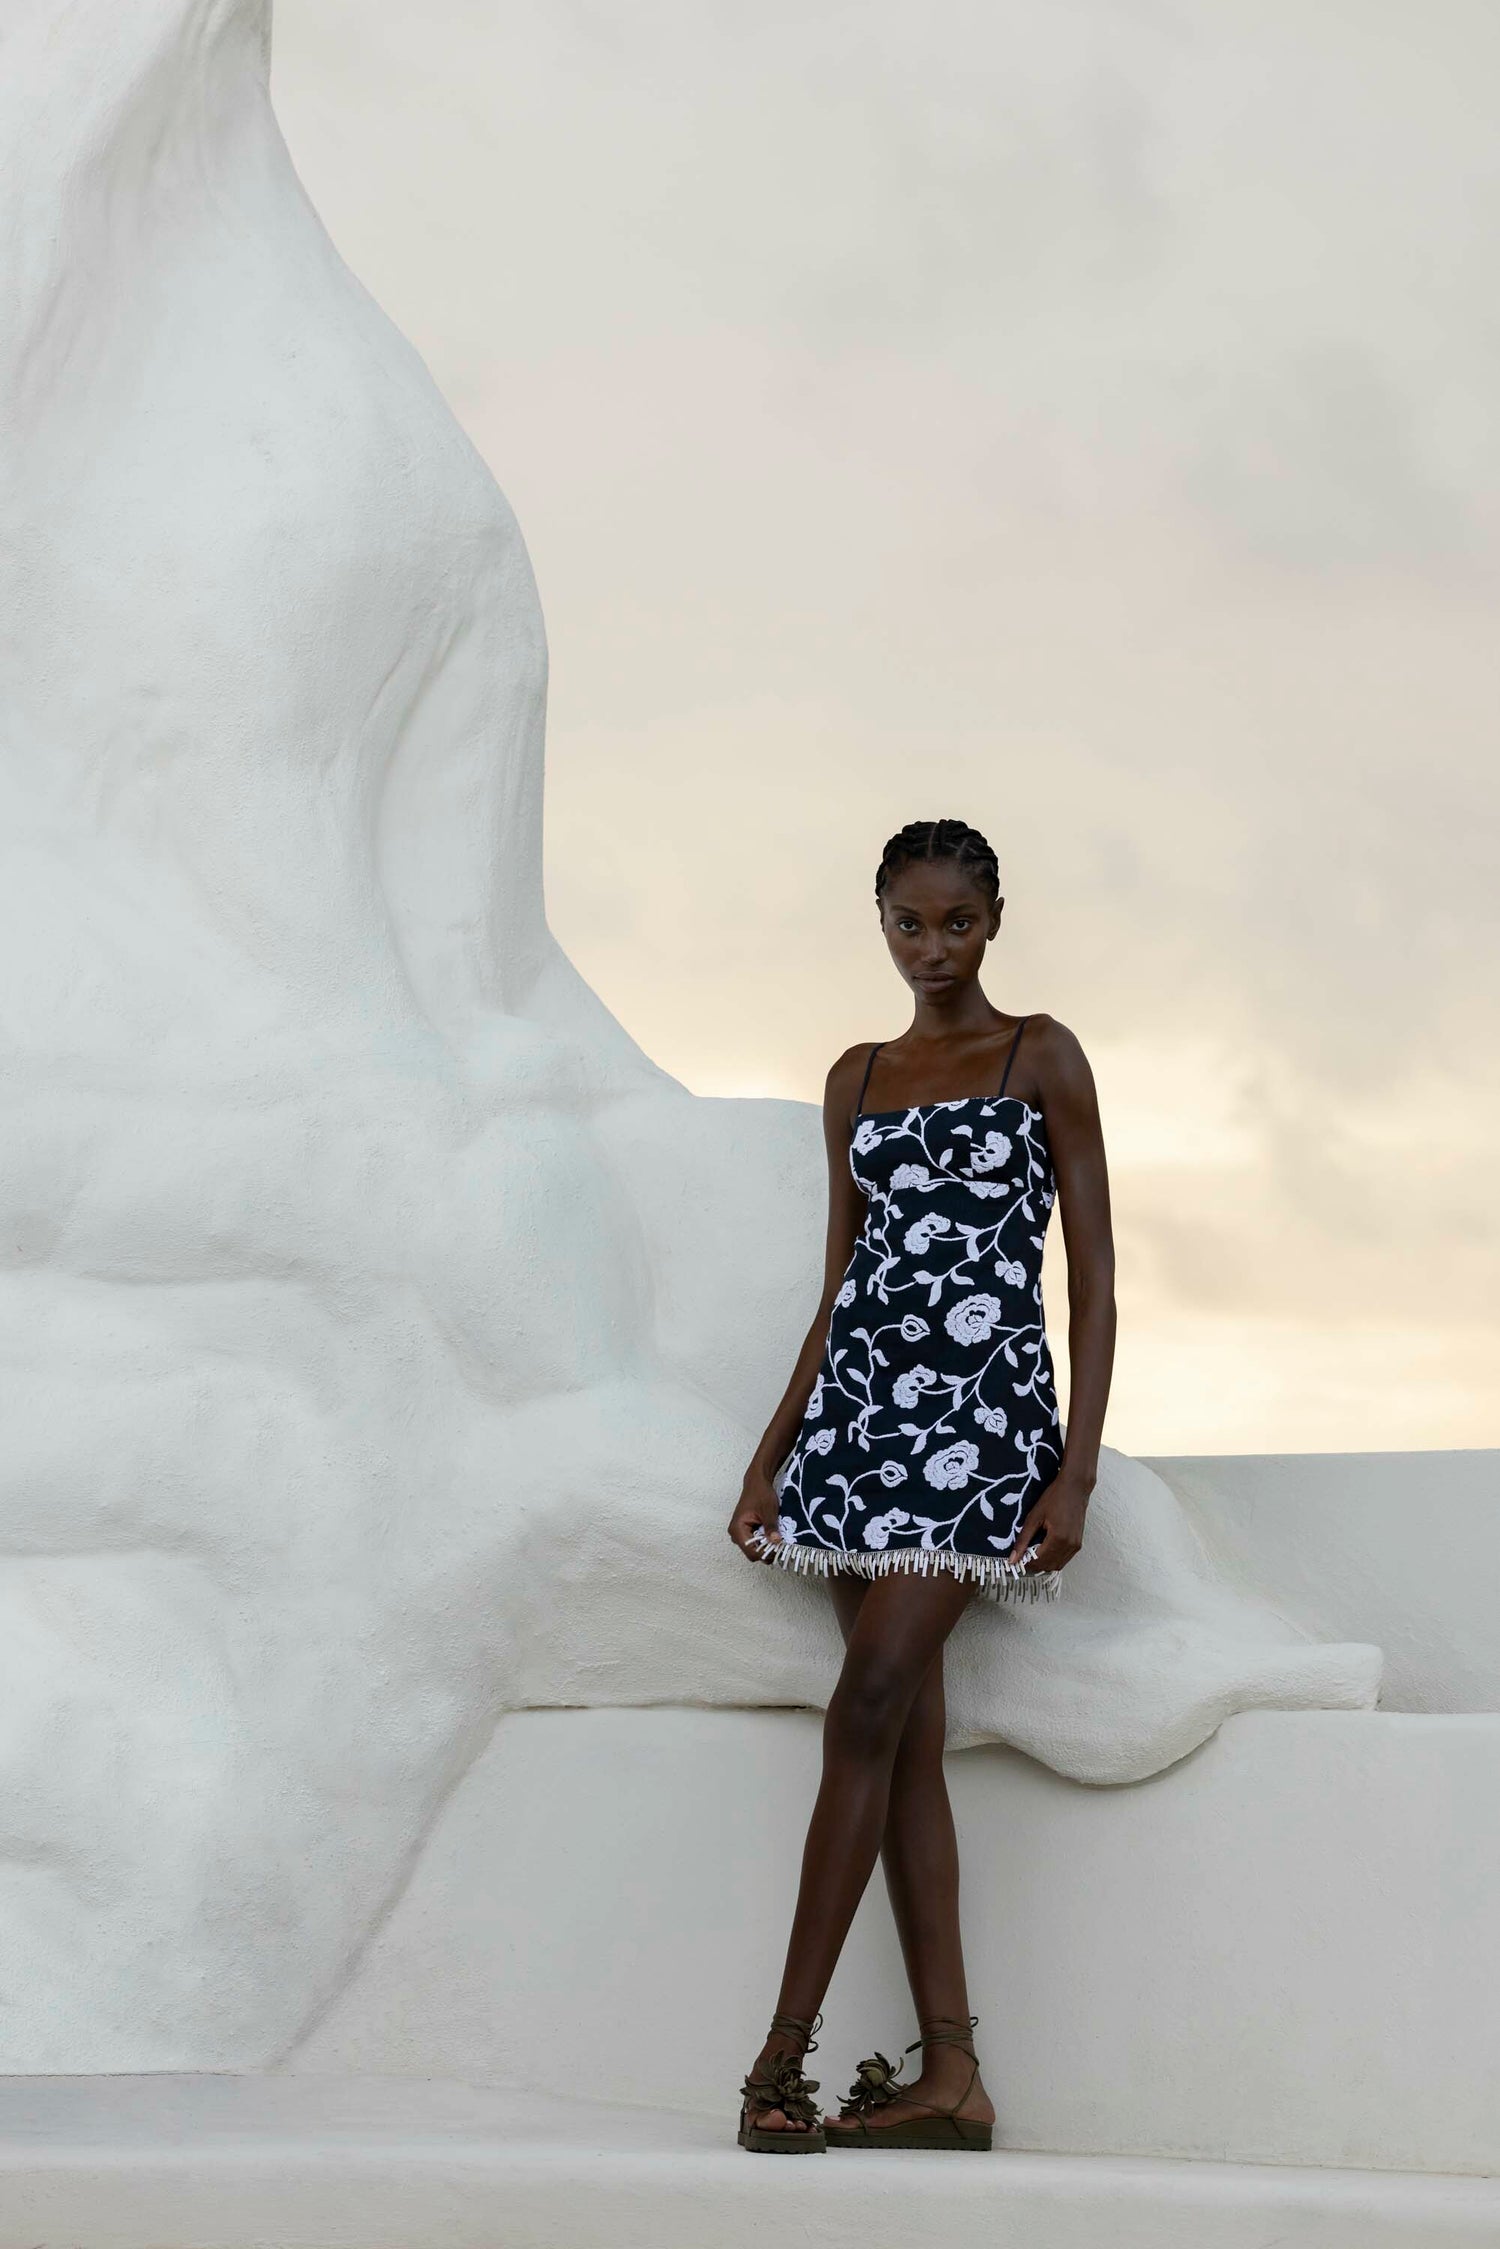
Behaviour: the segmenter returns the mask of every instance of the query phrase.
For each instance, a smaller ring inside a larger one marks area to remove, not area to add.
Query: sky
[[[546,847],[549,918],[579,968],[653,1057],[699,1093],[819,1097],[829,1062],[855,1040],[897,1035],[911,1011],[879,935],[871,885],[885,838],[909,818],[964,817],[996,845],[1007,909],[984,983],[999,1007],[1050,1010],[1078,1033],[1097,1075],[1116,1211],[1121,1339],[1106,1439],[1137,1454],[1500,1445],[1500,907],[1500,18],[1489,0],[923,0],[738,0],[279,0],[272,91],[299,172],[346,260],[415,345],[516,509],[536,568],[551,645]],[[1065,1275],[1055,1226],[1046,1267],[1049,1323],[1065,1363]]]

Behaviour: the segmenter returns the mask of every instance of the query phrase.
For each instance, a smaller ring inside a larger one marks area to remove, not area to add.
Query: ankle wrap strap
[[[821,2012],[811,2021],[778,2012],[772,2015],[770,2027],[771,2034],[795,2037],[802,2041],[803,2054],[816,2050],[817,2042],[815,2034],[822,2026]]]
[[[966,2021],[956,2018],[930,2018],[919,2022],[919,2038],[903,2051],[909,2053],[922,2046],[948,2044],[960,2047],[973,2055],[972,2032],[979,2018],[972,2014]]]

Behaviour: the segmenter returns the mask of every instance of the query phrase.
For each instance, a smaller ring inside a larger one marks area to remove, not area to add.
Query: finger
[[[1040,1536],[1040,1526],[1033,1526],[1028,1524],[1012,1543],[1007,1558],[1017,1567],[1023,1570],[1028,1569],[1033,1558],[1032,1541]]]
[[[752,1520],[744,1525],[736,1540],[751,1559],[762,1562],[770,1559],[768,1549],[778,1547],[783,1543],[778,1530],[770,1530],[764,1524]]]
[[[1023,1555],[1044,1526],[1045,1500],[1039,1500],[1024,1519],[1013,1541],[1011,1551],[1018,1558]]]
[[[1039,1518],[1032,1530],[1024,1555],[1025,1566],[1029,1571],[1038,1568],[1040,1556],[1051,1547],[1052,1535],[1045,1519]]]
[[[1028,1564],[1027,1574],[1037,1574],[1061,1570],[1079,1549],[1069,1541],[1049,1532]]]

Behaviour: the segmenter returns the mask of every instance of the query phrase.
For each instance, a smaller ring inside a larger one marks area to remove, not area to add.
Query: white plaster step
[[[533,2097],[437,2079],[163,2075],[0,2079],[0,2249],[704,2249],[779,2240],[816,2242],[820,2249],[884,2249],[899,2242],[962,2249],[1406,2249],[1492,2249],[1500,2234],[1500,2180],[1051,2154],[752,2157],[733,2146],[731,2120]]]

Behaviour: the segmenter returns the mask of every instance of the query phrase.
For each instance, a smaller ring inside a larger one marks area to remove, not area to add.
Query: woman
[[[900,1038],[849,1049],[828,1074],[824,1113],[830,1184],[825,1288],[789,1383],[751,1462],[728,1532],[749,1559],[827,1577],[845,1644],[844,1664],[826,1713],[822,1778],[805,1847],[799,1894],[773,2027],[742,2088],[740,2144],[760,2153],[909,2146],[989,2148],[994,2118],[975,2057],[959,1927],[957,1846],[944,1777],[943,1644],[970,1599],[1055,1596],[1058,1574],[1079,1550],[1096,1469],[1114,1348],[1113,1256],[1106,1168],[1092,1074],[1076,1038],[1050,1016],[1005,1014],[985,997],[978,972],[1003,915],[996,856],[977,830],[948,820],[911,823],[887,844],[874,886],[884,939],[916,1005]],[[920,2028],[921,2073],[906,2087],[882,2054],[863,2063],[838,2117],[819,2119],[800,2063],[812,2045],[822,2000],[877,1854],[881,1854]],[[1062,1441],[1042,1310],[1039,1266],[1055,1187],[1061,1198],[1069,1284],[1070,1415]]]

